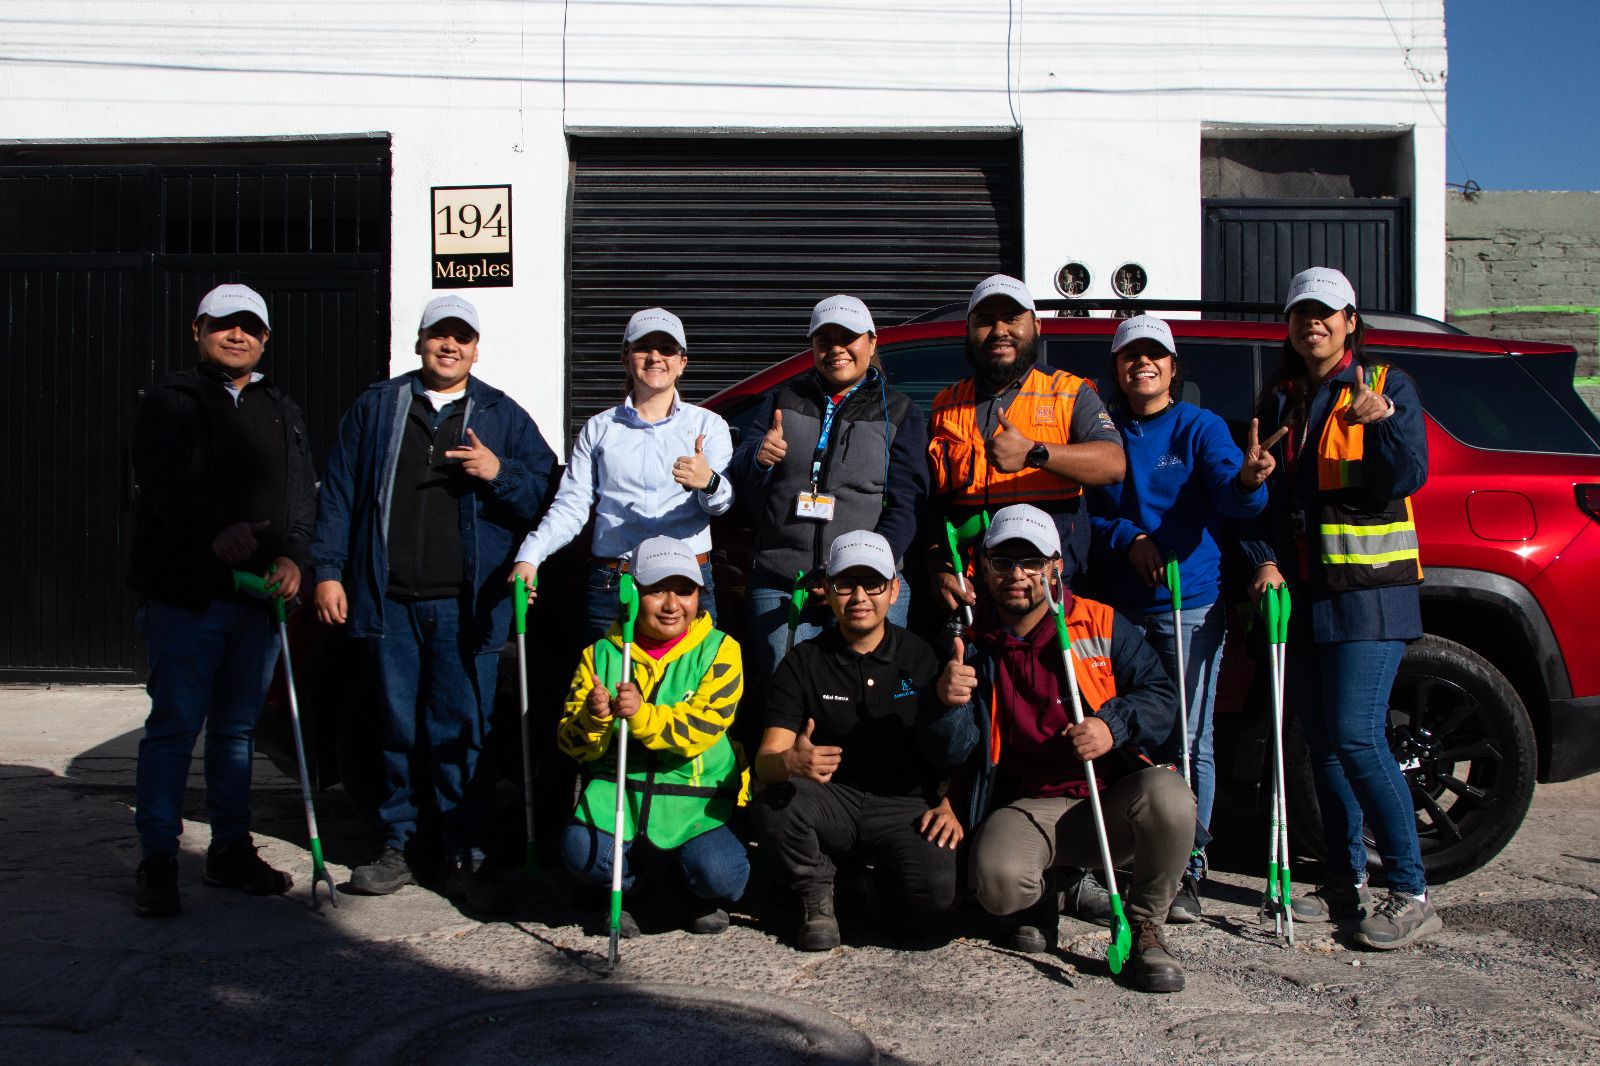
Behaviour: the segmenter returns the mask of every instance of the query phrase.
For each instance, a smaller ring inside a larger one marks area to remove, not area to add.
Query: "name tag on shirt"
[[[800,491],[797,496],[795,515],[798,518],[824,522],[832,520],[834,513],[835,499],[832,495],[818,492]]]

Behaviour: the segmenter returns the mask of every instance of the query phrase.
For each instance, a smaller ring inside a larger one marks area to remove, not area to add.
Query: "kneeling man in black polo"
[[[778,666],[769,691],[764,734],[754,766],[765,787],[754,806],[757,818],[778,867],[803,902],[797,946],[802,950],[827,950],[841,943],[833,896],[835,859],[852,853],[873,864],[898,893],[891,912],[905,918],[950,908],[957,889],[956,847],[964,832],[945,795],[946,767],[956,760],[944,740],[952,733],[944,720],[955,713],[940,702],[935,690],[942,663],[920,638],[886,621],[889,608],[901,592],[892,551],[882,535],[860,530],[835,539],[827,556],[825,591],[838,625],[795,647]]]

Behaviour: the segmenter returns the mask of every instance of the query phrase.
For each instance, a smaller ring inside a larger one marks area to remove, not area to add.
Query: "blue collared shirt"
[[[538,566],[580,533],[592,509],[596,517],[591,552],[598,558],[624,558],[649,536],[668,536],[685,542],[697,554],[711,550],[710,517],[727,512],[733,501],[733,488],[725,472],[733,454],[728,424],[713,412],[680,401],[676,393],[667,417],[652,423],[641,417],[629,397],[624,403],[592,417],[579,434],[555,500],[538,527],[524,541],[516,560]],[[722,480],[714,493],[687,490],[673,479],[672,466],[679,457],[693,455],[696,438],[703,435],[705,459]]]

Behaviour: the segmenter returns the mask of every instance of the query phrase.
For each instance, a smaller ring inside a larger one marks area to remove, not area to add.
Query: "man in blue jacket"
[[[470,374],[478,358],[479,317],[473,304],[451,294],[428,302],[415,346],[423,367],[370,388],[342,418],[322,487],[315,545],[317,614],[326,624],[348,624],[352,636],[366,638],[381,705],[385,795],[377,814],[386,847],[378,859],[353,871],[350,890],[383,896],[415,881],[413,862],[441,857],[450,867],[446,892],[479,911],[503,911],[511,902],[485,864],[483,849],[492,832],[489,796],[476,768],[494,701],[498,653],[507,636],[511,612],[507,579],[516,546],[538,517],[556,460],[530,417],[513,399]],[[440,840],[418,840],[418,819],[437,818]]]

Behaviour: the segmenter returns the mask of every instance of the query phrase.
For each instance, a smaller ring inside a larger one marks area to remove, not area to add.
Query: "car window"
[[[943,389],[968,376],[969,372],[964,356],[965,337],[956,337],[907,342],[879,348],[878,356],[884,372],[890,384],[916,402],[925,414],[931,413],[933,399]]]
[[[1378,357],[1404,368],[1416,381],[1426,411],[1449,434],[1469,447],[1507,451],[1570,454],[1600,454],[1600,449],[1558,401],[1514,358],[1499,356],[1486,357],[1385,350]]]
[[[1248,427],[1257,390],[1256,345],[1247,342],[1203,341],[1180,340],[1178,344],[1183,378],[1180,398],[1218,414],[1237,432]],[[1094,380],[1102,395],[1109,400],[1116,395],[1117,386],[1110,376],[1109,345],[1106,338],[1057,338],[1048,339],[1046,353],[1050,365]]]

